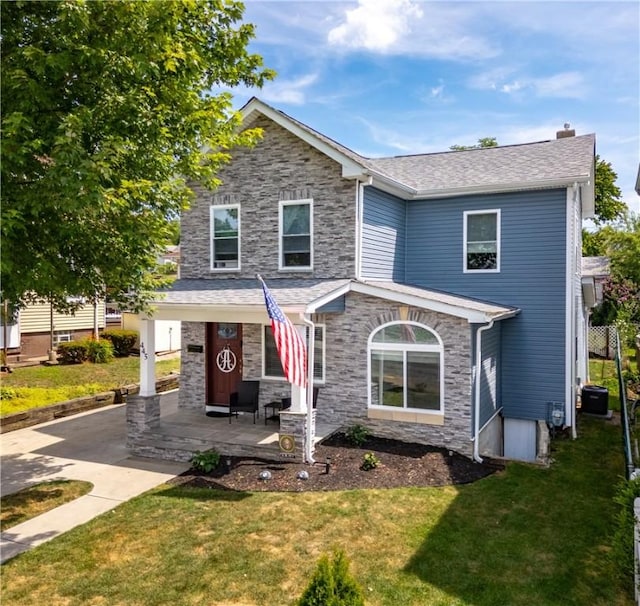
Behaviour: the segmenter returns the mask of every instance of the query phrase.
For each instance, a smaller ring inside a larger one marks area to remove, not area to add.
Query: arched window
[[[407,409],[416,412],[443,412],[443,346],[438,334],[428,328],[413,322],[398,322],[384,325],[373,332],[369,339],[369,358],[370,406],[377,408]]]

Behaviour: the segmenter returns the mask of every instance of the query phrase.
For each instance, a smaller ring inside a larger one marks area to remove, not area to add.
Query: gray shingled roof
[[[245,306],[264,306],[265,302],[261,285],[257,279],[179,279],[172,284],[171,288],[165,291],[160,291],[163,296],[155,302],[159,303],[192,305],[197,304],[216,306],[238,305]],[[335,280],[307,279],[275,279],[267,281],[269,289],[272,293],[281,307],[301,306],[306,307],[309,303],[334,291],[348,284],[351,281],[347,279]]]
[[[337,296],[345,293],[346,287],[359,285],[371,287],[378,290],[379,295],[394,300],[399,295],[407,295],[416,299],[416,305],[420,305],[421,300],[428,309],[430,303],[436,303],[486,315],[490,317],[505,315],[517,311],[517,308],[508,307],[438,291],[424,289],[386,281],[365,282],[346,279],[329,280],[313,279],[272,279],[267,281],[270,290],[282,308],[306,308],[312,303],[335,292]],[[200,305],[219,307],[235,306],[264,308],[264,298],[262,288],[257,279],[182,279],[178,280],[154,302],[157,306],[168,305],[183,305],[187,306]]]
[[[595,136],[591,134],[535,143],[461,151],[375,159],[369,161],[370,166],[379,172],[419,192],[456,188],[493,187],[500,188],[514,184],[534,187],[538,184],[551,181],[563,181],[582,180],[591,176],[594,154]]]
[[[387,179],[416,194],[436,194],[440,191],[486,189],[496,188],[496,190],[558,186],[558,182],[569,184],[575,181],[583,182],[591,178],[594,168],[595,135],[591,134],[532,143],[461,151],[449,151],[437,153],[377,158],[366,158],[281,111],[254,99],[261,104],[332,148],[347,159],[363,167],[363,172]]]

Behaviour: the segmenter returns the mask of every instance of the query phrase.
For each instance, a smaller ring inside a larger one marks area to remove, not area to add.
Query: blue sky
[[[249,49],[262,55],[266,65],[278,71],[277,79],[260,90],[234,90],[236,108],[242,106],[253,94],[361,154],[371,157],[445,151],[453,144],[474,144],[480,137],[495,137],[503,145],[550,139],[568,122],[577,134],[596,133],[598,154],[613,165],[625,202],[638,213],[640,201],[634,190],[640,155],[640,2],[477,1],[357,0],[351,2],[321,1],[246,0],[245,21],[256,24],[257,34]]]

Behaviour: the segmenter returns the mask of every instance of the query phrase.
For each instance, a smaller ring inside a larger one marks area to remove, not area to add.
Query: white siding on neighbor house
[[[181,322],[168,320],[155,320],[155,352],[174,351],[181,349]],[[122,313],[122,323],[123,329],[135,331],[139,333],[140,329],[140,319],[136,314],[128,313]],[[139,347],[139,337],[136,343],[136,347]]]
[[[30,304],[20,312],[20,329],[22,334],[49,332],[51,328],[51,313],[49,303],[42,303]],[[66,315],[54,311],[53,318],[53,331],[93,330],[94,325],[94,307],[91,303],[81,307],[73,314]],[[98,328],[101,329],[105,327],[105,306],[104,301],[100,301],[97,306]]]

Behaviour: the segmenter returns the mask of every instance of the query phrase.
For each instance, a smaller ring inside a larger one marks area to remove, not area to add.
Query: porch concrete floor
[[[178,407],[178,390],[160,395],[160,422],[150,430],[147,440],[152,440],[159,449],[163,444],[183,442],[187,450],[193,451],[208,448],[215,448],[223,454],[239,454],[244,451],[247,456],[255,456],[258,451],[266,458],[278,457],[280,452],[278,447],[279,423],[271,418],[265,426],[264,409],[260,408],[260,416],[253,424],[253,414],[242,414],[232,418],[230,424],[228,416],[212,417],[206,416],[204,406],[199,410]],[[316,443],[324,439],[339,429],[341,424],[316,423]]]

